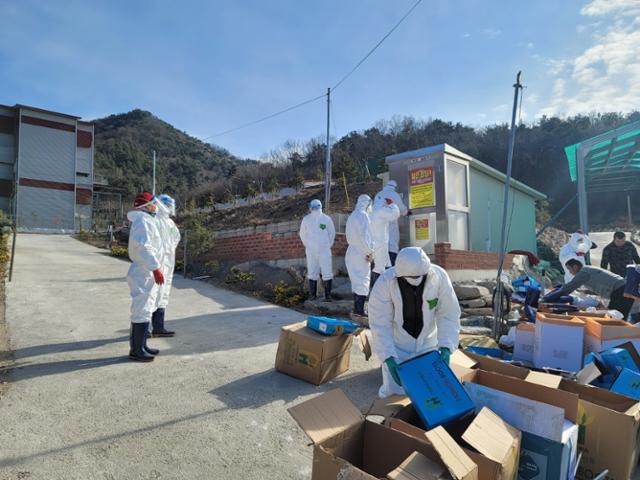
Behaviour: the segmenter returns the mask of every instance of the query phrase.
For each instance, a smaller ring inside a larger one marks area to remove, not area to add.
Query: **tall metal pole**
[[[518,102],[519,96],[523,87],[521,83],[521,71],[519,71],[516,78],[516,83],[513,85],[514,89],[514,96],[510,135],[507,162],[507,168],[505,184],[503,209],[500,246],[495,299],[494,304],[494,338],[497,338],[501,334],[500,327],[503,315],[502,308],[504,292],[501,279],[506,251],[506,243],[508,204],[511,183],[512,165],[516,131],[516,118],[518,107]]]
[[[325,191],[324,208],[326,212],[329,212],[329,207],[331,188],[331,155],[330,151],[331,147],[330,142],[330,94],[331,90],[329,87],[327,90],[327,125],[326,144],[325,167]]]
[[[156,152],[154,149],[153,154],[153,171],[152,190],[152,195],[155,196],[156,192]]]
[[[631,204],[630,193],[627,193],[627,197],[628,223],[631,227],[632,223],[632,217]]]

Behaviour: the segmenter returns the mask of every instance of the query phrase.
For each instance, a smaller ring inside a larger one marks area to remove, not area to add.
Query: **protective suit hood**
[[[369,206],[371,205],[372,201],[372,200],[368,195],[364,194],[363,194],[358,197],[358,199],[357,204],[355,209],[353,210],[358,211],[366,211]]]
[[[151,217],[153,216],[149,213],[143,210],[135,209],[137,210],[132,210],[127,213],[127,217],[130,222],[134,222],[134,221],[142,216],[147,216]]]
[[[396,277],[405,277],[410,276],[414,277],[426,275],[429,271],[431,267],[431,262],[425,251],[418,247],[406,247],[399,251],[396,261],[395,267]]]
[[[591,249],[592,245],[592,241],[588,236],[583,233],[579,232],[574,232],[571,236],[568,243],[574,251],[580,254],[585,254]]]

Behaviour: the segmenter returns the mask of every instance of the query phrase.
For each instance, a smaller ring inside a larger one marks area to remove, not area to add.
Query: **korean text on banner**
[[[409,186],[410,208],[412,209],[435,206],[434,187],[433,167],[421,167],[409,171]]]

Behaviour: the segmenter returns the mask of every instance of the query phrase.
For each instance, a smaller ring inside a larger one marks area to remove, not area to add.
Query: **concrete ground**
[[[307,440],[285,409],[324,391],[340,387],[361,408],[375,398],[381,375],[373,358],[368,364],[354,345],[351,371],[320,388],[276,372],[273,368],[280,326],[305,319],[302,314],[198,282],[176,277],[166,326],[179,332],[175,338],[150,340],[162,351],[153,364],[128,362],[129,296],[125,277],[129,264],[67,236],[18,235],[13,282],[7,286],[7,321],[16,360],[9,390],[0,402],[0,479],[261,479],[310,479],[313,452]]]

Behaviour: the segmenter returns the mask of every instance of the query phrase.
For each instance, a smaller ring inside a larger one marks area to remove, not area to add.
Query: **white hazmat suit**
[[[345,257],[345,261],[349,276],[353,293],[362,296],[367,296],[369,292],[370,278],[371,274],[370,267],[370,262],[367,257],[373,255],[374,247],[368,210],[371,204],[371,198],[367,195],[361,195],[353,212],[349,217],[346,224],[346,237],[348,246]]]
[[[570,282],[574,276],[569,272],[565,266],[566,262],[572,259],[578,260],[584,266],[586,263],[586,259],[585,255],[589,252],[593,244],[590,238],[586,235],[580,232],[574,232],[567,243],[561,247],[559,254],[559,260],[565,273],[564,279],[566,283]]]
[[[400,216],[406,216],[409,211],[407,207],[404,203],[401,195],[396,191],[397,185],[396,181],[390,180],[376,196],[374,201],[378,204],[384,203],[386,198],[390,198],[400,211]],[[389,252],[396,253],[399,251],[399,245],[400,237],[398,220],[396,219],[389,223],[389,234],[388,246]]]
[[[157,308],[167,309],[171,290],[175,264],[176,249],[180,241],[181,237],[179,230],[170,215],[170,211],[162,202],[158,202],[157,221],[163,249],[162,252],[162,264],[161,268],[166,282],[160,286],[157,301]]]
[[[331,248],[335,239],[335,229],[332,218],[322,212],[321,207],[313,210],[303,218],[299,232],[300,239],[305,247],[307,266],[307,273],[309,280],[317,281],[321,274],[324,281],[333,279]]]
[[[155,281],[153,271],[162,267],[163,247],[156,217],[144,210],[135,210],[128,212],[127,217],[131,224],[128,247],[128,253],[132,263],[128,271],[127,280],[132,298],[131,323],[145,323],[150,322],[152,314],[156,309],[156,305],[159,288]]]
[[[391,356],[399,363],[418,354],[445,348],[452,352],[456,350],[459,341],[460,319],[461,310],[450,280],[445,270],[438,266],[432,264],[424,251],[417,247],[409,247],[401,250],[398,255],[395,267],[389,269],[381,275],[371,291],[369,302],[369,322],[372,334],[373,349],[382,363]],[[399,277],[419,277],[418,279],[407,278],[407,281],[419,280],[426,274],[422,299],[422,329],[415,338],[404,329],[403,298],[399,283]],[[383,382],[378,395],[383,398],[393,394],[405,395],[404,389],[395,383],[387,366],[384,362],[382,366]]]
[[[375,202],[370,217],[371,225],[371,229],[374,245],[374,266],[373,271],[379,274],[383,273],[387,267],[391,266],[391,262],[389,254],[389,227],[390,223],[398,219],[400,215],[400,210],[394,203],[388,204],[383,200],[382,202]]]

